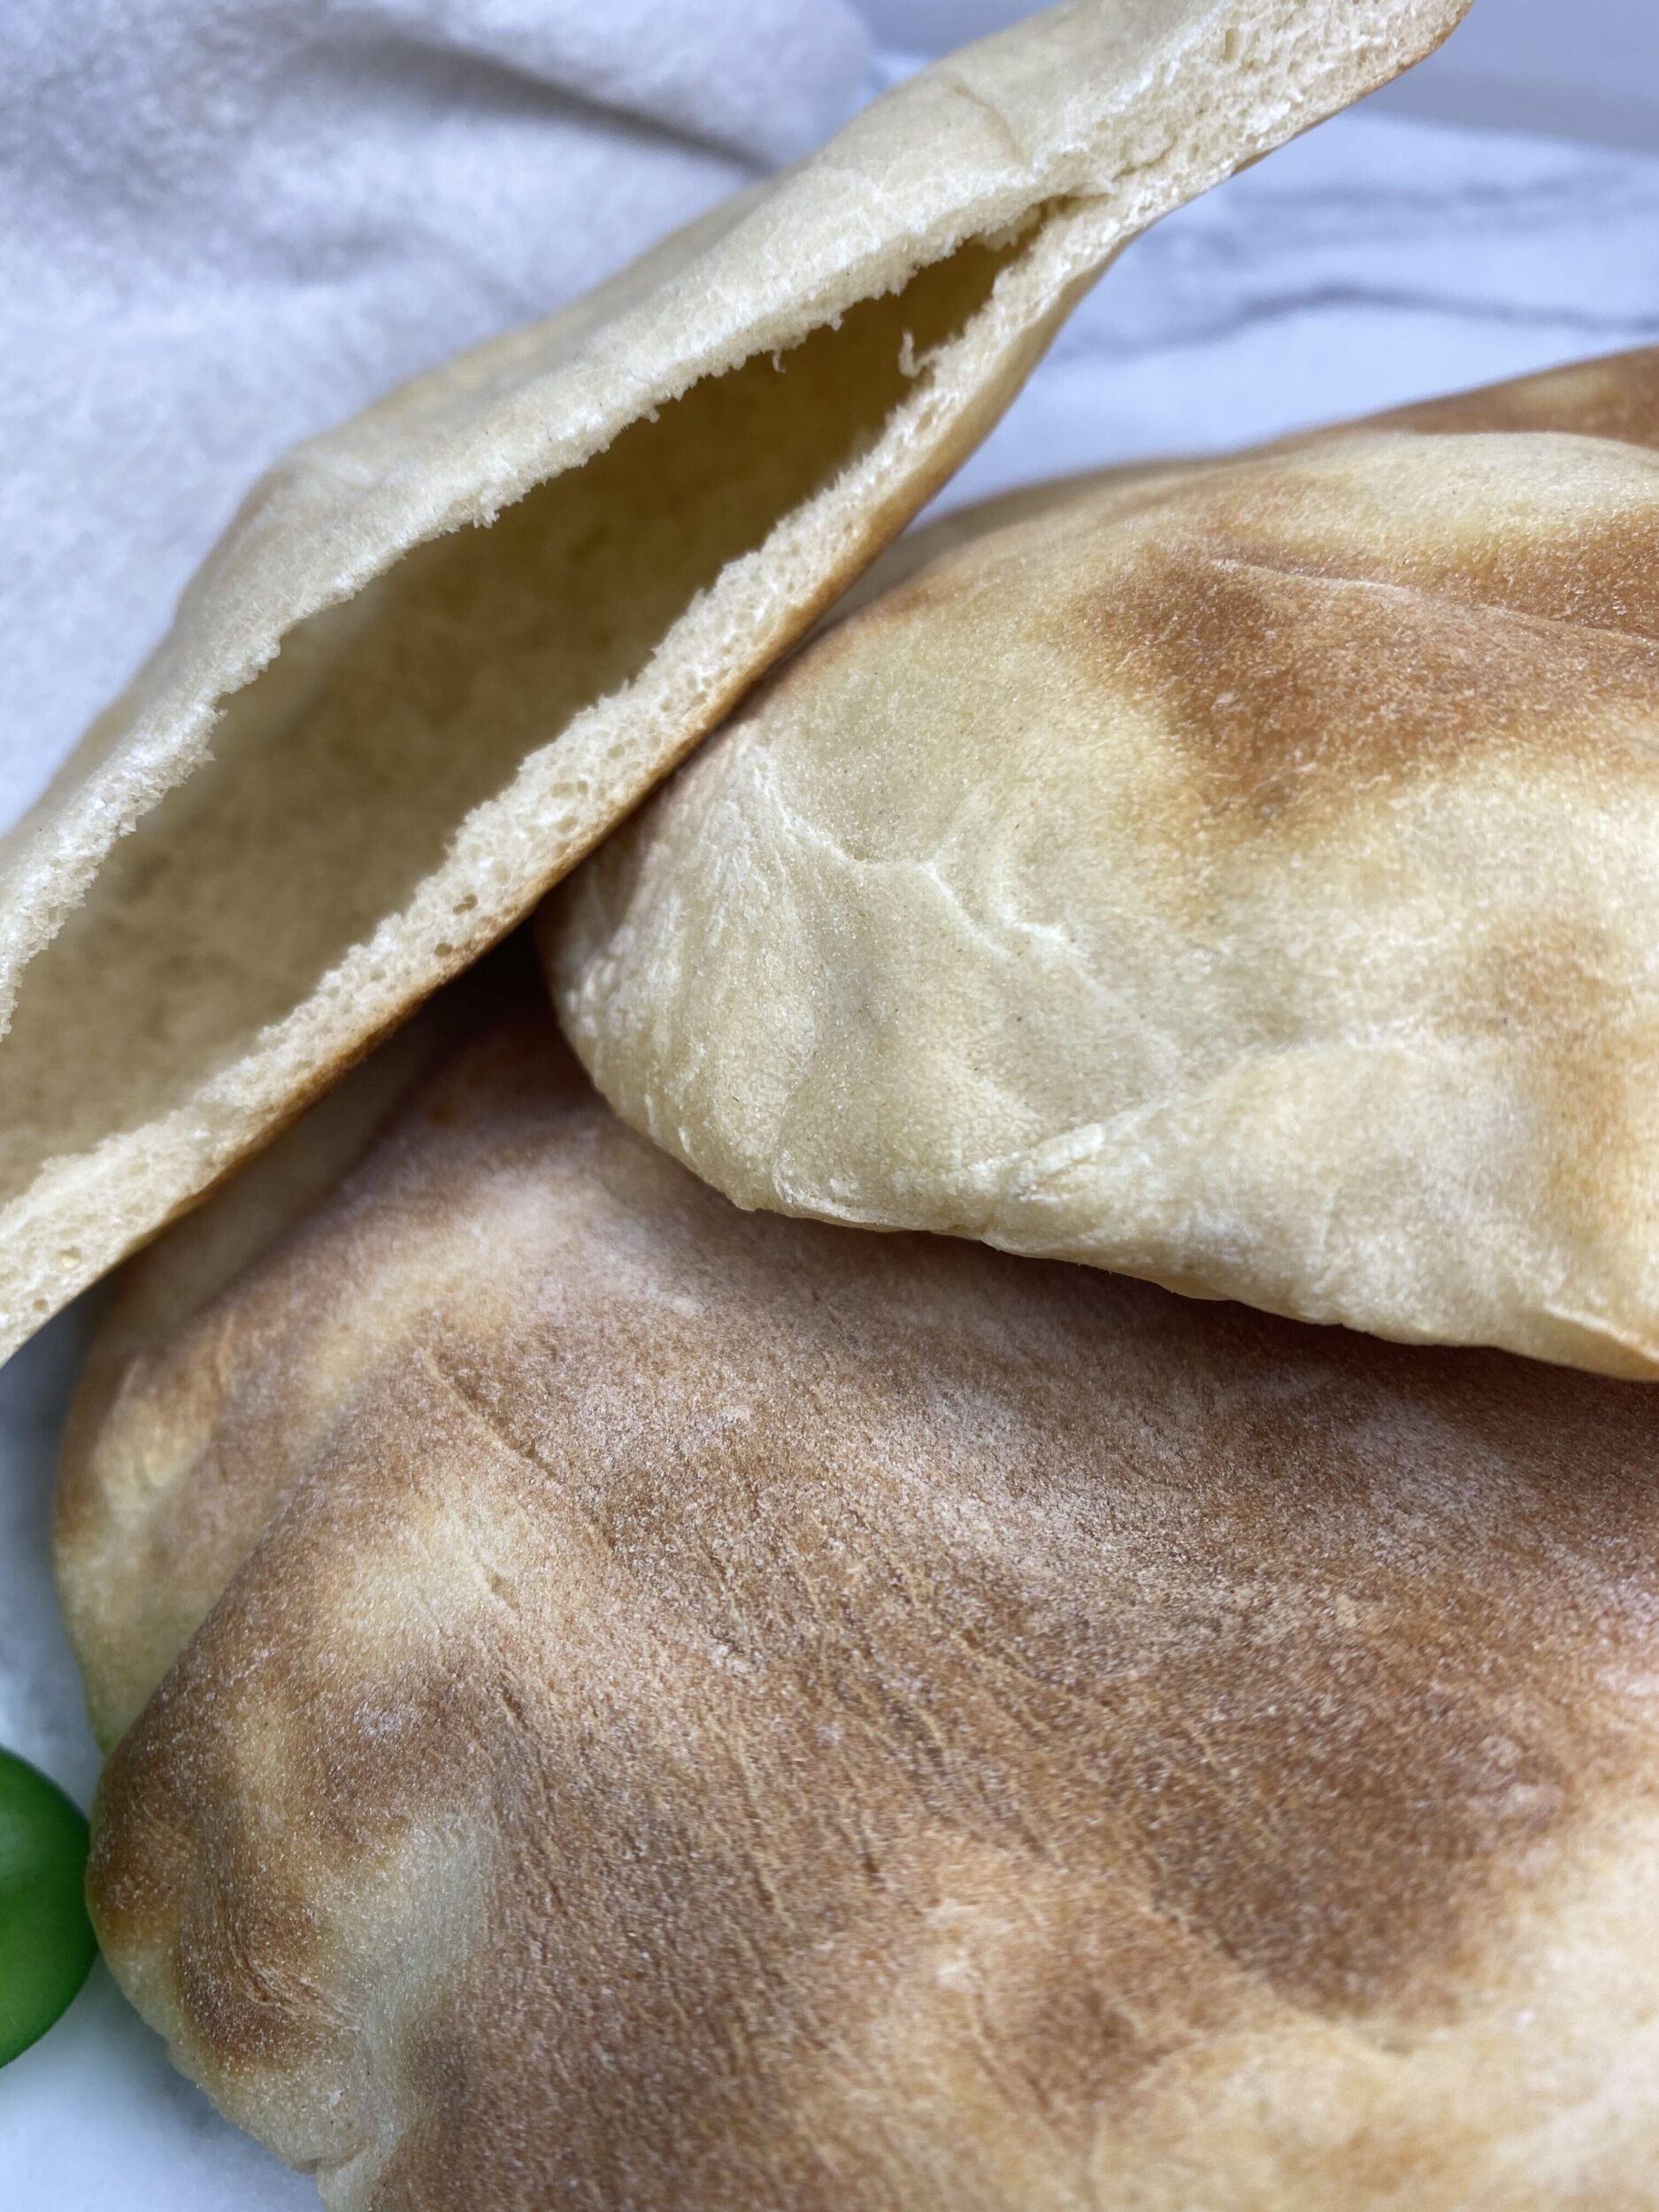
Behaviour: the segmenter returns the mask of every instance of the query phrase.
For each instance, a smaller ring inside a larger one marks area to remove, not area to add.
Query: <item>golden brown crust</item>
[[[1488,1354],[1410,1352],[949,1240],[879,1237],[737,1211],[611,1119],[530,1024],[481,1041],[422,1096],[338,1194],[177,1335],[134,1357],[106,1417],[66,1468],[63,1556],[84,1664],[136,1704],[184,1647],[112,1758],[99,1800],[91,1895],[111,1962],[191,2072],[343,2206],[502,2208],[761,2208],[770,2212],[1161,2212],[1222,2202],[1251,2212],[1511,2212],[1641,2204],[1659,2143],[1654,2067],[1659,1466],[1648,1394]],[[97,1551],[112,1527],[152,1571],[123,1582]],[[194,1582],[202,1624],[180,1616],[171,1581]]]
[[[1645,771],[1659,733],[1659,566],[1650,557],[1659,516],[1659,469],[1630,484],[1640,503],[1608,519],[1495,511],[1481,517],[1478,533],[1402,546],[1396,516],[1379,517],[1376,541],[1318,477],[1309,480],[1286,459],[1266,483],[1249,472],[1216,472],[1187,488],[1172,529],[1147,531],[1143,550],[1042,611],[1044,629],[1099,695],[1153,717],[1185,753],[1185,772],[1211,813],[1296,825],[1310,808],[1349,810],[1361,795],[1443,779],[1483,750]],[[1513,456],[1517,477],[1551,458],[1526,442]],[[887,602],[885,618],[902,625],[913,608]],[[1484,472],[1466,491],[1490,491]],[[1448,473],[1463,455],[1446,448]]]
[[[617,1110],[739,1202],[870,1225],[962,1233],[1409,1341],[1487,1343],[1617,1374],[1659,1373],[1659,454],[1632,443],[1550,432],[1417,434],[1371,428],[1124,489],[1110,485],[946,554],[809,646],[545,910],[541,940],[566,1033]]]

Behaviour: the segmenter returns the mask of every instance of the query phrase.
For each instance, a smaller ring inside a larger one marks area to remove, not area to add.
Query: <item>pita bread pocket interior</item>
[[[1557,433],[1364,430],[1241,462],[1097,489],[943,555],[807,648],[554,902],[544,938],[566,1033],[618,1110],[740,1202],[875,1226],[965,1234],[1404,1340],[1488,1343],[1616,1374],[1652,1376],[1659,1354],[1659,454],[1629,442]]]
[[[95,1355],[64,1468],[59,1560],[69,1616],[111,1759],[97,1805],[91,1898],[121,1983],[226,2112],[318,2177],[333,2208],[623,2206],[642,2212],[1533,2212],[1646,2202],[1659,2152],[1658,1460],[1647,1393],[1495,1354],[1410,1351],[950,1240],[876,1237],[735,1209],[618,1123],[557,1060],[546,1021],[477,1043],[418,1098],[338,1193],[204,1305],[180,1301],[178,1253],[243,1204],[242,1179],[132,1267]]]
[[[463,357],[291,455],[256,490],[183,599],[174,630],[8,843],[0,917],[0,1051],[1,1349],[6,1349],[248,1153],[426,995],[499,937],[720,715],[949,474],[1003,408],[1078,293],[1135,232],[1256,156],[1393,75],[1450,31],[1468,0],[1075,0],[923,73],[858,116],[818,157],[705,218],[565,313]]]

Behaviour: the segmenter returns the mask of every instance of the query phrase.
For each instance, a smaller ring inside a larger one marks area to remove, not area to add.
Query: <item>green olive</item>
[[[97,1948],[83,1898],[88,1824],[53,1782],[10,1753],[0,1752],[0,2065],[12,2059],[39,2038],[65,2009],[86,1978]]]

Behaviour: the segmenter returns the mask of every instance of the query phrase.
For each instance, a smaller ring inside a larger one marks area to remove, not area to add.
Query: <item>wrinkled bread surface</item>
[[[479,1042],[411,1104],[351,1180],[240,1279],[186,1318],[161,1246],[131,1270],[93,1363],[65,1471],[59,1542],[71,1620],[111,1759],[97,1802],[91,1895],[105,1955],[181,2065],[342,2208],[821,2212],[1639,2212],[1659,2169],[1659,1450],[1646,1392],[1496,1354],[1403,1349],[951,1240],[879,1236],[738,1210],[618,1123],[557,1057],[542,1023]]]
[[[1259,459],[1101,486],[943,554],[810,646],[567,885],[545,920],[549,961],[567,1033],[618,1110],[739,1202],[864,1225],[964,1234],[1404,1340],[1487,1343],[1616,1374],[1652,1376],[1659,1359],[1659,453],[1622,437],[1432,426],[1320,437]],[[1652,389],[1651,357],[1556,388],[1566,415],[1609,382]],[[1525,392],[1442,404],[1447,424],[1527,416]]]

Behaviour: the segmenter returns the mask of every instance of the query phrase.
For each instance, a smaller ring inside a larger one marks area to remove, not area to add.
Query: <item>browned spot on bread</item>
[[[1527,749],[1561,761],[1616,756],[1623,774],[1659,772],[1659,508],[1571,529],[1554,538],[1535,529],[1495,529],[1467,543],[1399,547],[1374,530],[1361,499],[1319,532],[1302,529],[1294,473],[1288,485],[1275,472],[1216,480],[1173,501],[1050,619],[1049,637],[1084,660],[1103,695],[1103,711],[1125,693],[1180,745],[1201,792],[1224,810],[1243,806],[1260,822],[1347,804],[1379,788],[1442,773],[1468,755]]]
[[[1511,526],[1447,549],[1427,548],[1420,557],[1400,564],[1396,572],[1404,587],[1431,593],[1477,609],[1573,630],[1591,630],[1632,644],[1659,642],[1659,470],[1655,469],[1653,504],[1633,512],[1594,521],[1578,520],[1564,530]]]
[[[304,2085],[380,2074],[386,2108],[410,2114],[373,2193],[378,2208],[438,2207],[461,2171],[477,2204],[831,2208],[1088,2201],[1086,2162],[1107,2115],[1142,2116],[1168,2068],[1213,2034],[1295,2016],[1405,2038],[1455,2020],[1522,1915],[1593,1854],[1604,1810],[1653,1796],[1655,1722],[1633,1684],[1653,1664],[1659,1595],[1659,1445],[1649,1393],[1489,1355],[1413,1353],[972,1246],[741,1214],[612,1121],[527,1029],[465,1056],[326,1211],[247,1283],[283,1283],[294,1359],[330,1320],[325,1287],[388,1242],[416,1278],[409,1322],[368,1373],[342,1374],[340,1422],[289,1465],[268,1306],[246,1371],[231,1328],[214,1340],[224,1416],[280,1508],[110,1765],[100,1801],[91,1891],[104,1940],[233,2112],[276,2070]],[[389,1995],[409,1947],[435,1959],[425,1993]],[[395,1957],[373,1933],[404,1915]]]

